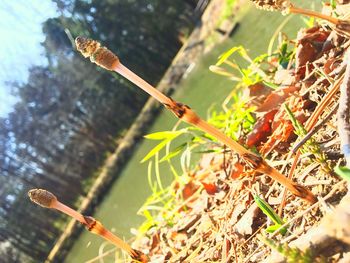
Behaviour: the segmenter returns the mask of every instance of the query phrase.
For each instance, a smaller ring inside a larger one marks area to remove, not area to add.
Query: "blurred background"
[[[67,218],[55,212],[42,209],[31,204],[27,197],[27,191],[32,188],[45,188],[54,192],[62,201],[71,206],[77,208],[79,204],[78,197],[85,196],[105,158],[113,152],[139,112],[148,96],[125,80],[93,65],[83,58],[75,49],[73,39],[79,35],[87,36],[99,40],[117,53],[125,64],[153,84],[158,82],[182,45],[182,39],[188,35],[198,21],[203,10],[203,1],[191,0],[113,0],[106,1],[92,0],[19,0],[15,1],[3,0],[0,5],[0,159],[0,262],[43,262],[65,225]]]

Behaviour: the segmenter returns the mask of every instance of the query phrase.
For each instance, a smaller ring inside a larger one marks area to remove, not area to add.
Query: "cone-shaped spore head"
[[[31,201],[43,207],[50,208],[52,207],[52,205],[57,199],[55,195],[48,191],[43,189],[33,189],[28,192],[29,199],[30,197]]]
[[[84,57],[89,57],[91,61],[104,68],[108,70],[115,70],[116,66],[118,66],[119,62],[119,58],[111,51],[107,48],[102,46],[101,45],[100,43],[94,40],[87,38],[79,36],[80,37],[77,37],[75,41],[77,49],[77,50],[81,52]]]
[[[89,57],[94,54],[97,50],[101,46],[99,42],[96,41],[85,37],[79,36],[75,39],[76,46],[78,51],[81,52],[84,57]]]
[[[289,0],[251,0],[257,7],[265,10],[272,11],[283,11],[287,9],[287,8],[291,6],[291,4]]]

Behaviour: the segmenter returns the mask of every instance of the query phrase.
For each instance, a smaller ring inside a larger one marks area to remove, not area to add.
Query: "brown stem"
[[[340,20],[336,18],[329,16],[323,14],[318,12],[313,11],[300,8],[292,6],[291,6],[287,9],[287,13],[291,13],[300,14],[312,17],[314,17],[326,20],[327,21],[336,25],[340,24]]]
[[[56,209],[70,216],[78,221],[83,224],[85,224],[85,221],[84,216],[75,210],[69,207],[62,203],[57,200],[52,208],[55,209]]]
[[[37,204],[44,207],[58,210],[70,216],[78,221],[86,227],[89,231],[102,237],[110,242],[116,246],[122,249],[128,253],[134,260],[141,262],[148,262],[148,257],[141,252],[133,249],[131,246],[122,240],[107,229],[98,221],[93,218],[94,217],[85,216],[73,209],[60,202],[52,193],[43,189],[33,189],[28,192],[28,194],[31,200]]]
[[[82,37],[78,37],[76,40],[77,48],[85,57],[90,56],[90,60],[107,69],[117,72],[135,84],[163,104],[170,110],[180,119],[197,127],[213,136],[224,144],[228,146],[242,156],[247,163],[254,169],[258,171],[266,174],[288,188],[292,193],[312,203],[316,200],[313,194],[305,188],[296,184],[281,174],[276,170],[267,164],[263,159],[247,149],[214,127],[203,120],[188,106],[173,100],[165,95],[127,68],[119,61],[118,57],[105,47],[101,47],[97,41],[86,39]],[[109,58],[105,60],[104,58]]]
[[[148,257],[141,252],[132,248],[131,247],[131,246],[115,235],[103,226],[101,222],[97,221],[95,218],[88,216],[84,216],[85,224],[86,228],[92,233],[102,236],[102,237],[125,251],[135,260],[142,262],[148,262]]]
[[[116,67],[114,67],[114,71],[115,71],[142,89],[151,96],[157,100],[161,103],[166,105],[170,105],[174,102],[171,99],[158,90],[156,89],[151,85],[136,74],[130,70],[121,63],[118,63]]]

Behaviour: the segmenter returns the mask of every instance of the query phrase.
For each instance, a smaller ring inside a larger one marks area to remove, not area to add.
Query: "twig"
[[[345,57],[347,64],[344,76],[344,80],[340,88],[339,108],[338,113],[338,121],[337,119],[338,127],[338,131],[341,143],[342,151],[346,159],[347,167],[350,167],[350,111],[349,107],[350,101],[350,52],[349,50]]]
[[[43,207],[48,208],[55,209],[60,211],[72,217],[78,221],[86,227],[89,231],[102,237],[128,253],[132,259],[144,263],[148,262],[148,257],[141,252],[130,247],[131,246],[115,235],[103,226],[100,222],[89,216],[85,216],[81,214],[75,210],[58,201],[57,197],[50,192],[43,189],[33,189],[28,192],[31,201]]]
[[[168,109],[173,112],[175,116],[184,121],[197,127],[218,139],[219,141],[228,146],[239,154],[251,168],[259,172],[264,173],[283,185],[295,195],[303,199],[313,203],[318,199],[306,188],[295,183],[284,176],[266,162],[263,158],[248,150],[216,128],[200,118],[190,107],[181,103],[177,102],[163,94],[122,64],[117,56],[105,47],[102,47],[100,43],[96,41],[82,37],[76,37],[76,43],[77,49],[81,52],[84,57],[90,57],[90,60],[100,66],[108,70],[114,71],[120,74],[135,84],[164,105]]]

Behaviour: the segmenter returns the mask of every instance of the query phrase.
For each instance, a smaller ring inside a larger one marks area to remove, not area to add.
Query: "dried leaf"
[[[284,86],[286,85],[289,86],[294,82],[295,78],[293,74],[294,73],[293,70],[291,70],[280,68],[275,74],[274,79],[275,83],[277,83]]]
[[[294,134],[294,128],[288,116],[282,106],[275,115],[271,127],[273,132],[267,141],[260,150],[260,154],[266,155],[274,149],[280,149],[276,147],[281,143],[289,143],[291,139]],[[296,119],[302,124],[306,121],[307,117],[306,113],[304,109],[308,107],[308,102],[297,96],[290,96],[287,101],[289,107],[292,111]],[[283,145],[282,149],[286,150],[288,148]]]
[[[254,126],[253,130],[250,133],[247,137],[246,145],[250,148],[254,146],[258,146],[261,142],[266,142],[267,138],[271,133],[271,125],[275,115],[277,112],[277,110],[271,110],[265,114],[260,118],[258,120]]]
[[[296,50],[296,68],[298,69],[306,65],[307,62],[311,62],[315,60],[317,56],[318,52],[318,50],[309,42],[305,42],[305,43],[298,45],[297,49]]]
[[[260,82],[252,85],[251,85],[246,89],[247,95],[244,96],[250,97],[249,98],[249,102],[246,104],[249,106],[255,106],[260,107],[260,106],[266,98],[272,91],[273,90],[262,83]]]
[[[329,35],[329,31],[325,31],[318,26],[317,26],[304,31],[299,32],[298,36],[299,42],[296,51],[295,60],[296,58],[296,69],[299,71],[300,68],[305,66],[308,63],[312,62],[320,55],[322,50],[323,44],[327,39]]]
[[[340,63],[339,59],[333,58],[331,58],[327,60],[324,65],[324,71],[327,75],[328,74],[330,73],[340,65]]]
[[[264,112],[279,108],[285,101],[290,95],[290,94],[295,92],[299,90],[300,89],[294,86],[287,86],[289,87],[284,87],[277,90],[272,93],[267,97],[263,103],[256,111],[259,112]]]
[[[212,195],[216,193],[217,192],[217,188],[215,184],[211,183],[209,183],[201,182],[204,187],[204,188],[209,195]]]
[[[240,164],[242,163],[237,162],[233,164],[231,173],[230,177],[233,179],[236,179],[240,177],[243,172],[244,168],[244,165]]]
[[[242,203],[238,203],[234,208],[234,210],[231,216],[230,223],[230,224],[234,225],[238,220],[238,218],[242,212],[246,209],[246,205]]]

